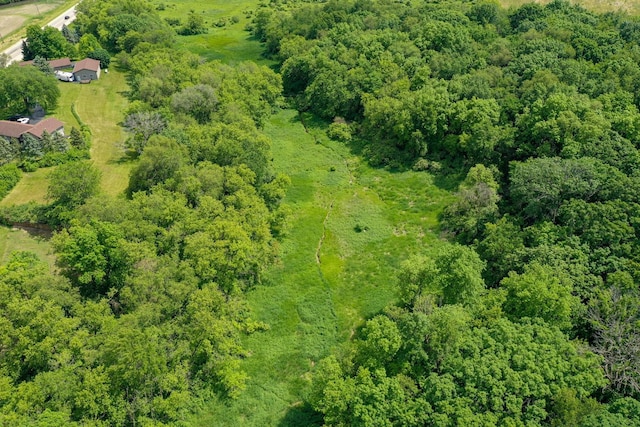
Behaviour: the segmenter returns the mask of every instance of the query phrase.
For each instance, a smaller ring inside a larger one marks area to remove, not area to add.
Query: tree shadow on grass
[[[314,410],[309,403],[305,402],[298,405],[292,406],[289,409],[282,420],[278,423],[278,427],[319,427],[323,425],[323,419],[322,414]]]

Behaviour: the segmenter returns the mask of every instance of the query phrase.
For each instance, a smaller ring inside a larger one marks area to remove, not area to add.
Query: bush
[[[40,224],[47,223],[47,218],[48,206],[36,204],[35,202],[31,202],[21,205],[16,205],[0,208],[0,224],[10,226],[16,223],[30,223],[34,224],[38,223]]]
[[[19,181],[21,177],[21,172],[15,163],[12,163],[0,166],[0,200],[4,198]]]
[[[327,131],[328,138],[335,140],[343,142],[347,142],[351,141],[352,137],[351,129],[347,123],[339,122],[333,122],[329,127]]]
[[[419,158],[414,164],[412,168],[415,171],[424,171],[428,170],[430,166],[429,161],[423,158]]]

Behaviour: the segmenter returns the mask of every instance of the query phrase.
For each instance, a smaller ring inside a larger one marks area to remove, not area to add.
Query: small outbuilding
[[[100,75],[100,62],[101,61],[89,58],[87,58],[80,61],[76,62],[73,70],[74,79],[81,82],[95,80],[99,79]]]

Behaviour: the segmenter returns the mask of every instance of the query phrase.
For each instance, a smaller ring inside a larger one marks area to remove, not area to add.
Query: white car
[[[16,121],[23,124],[28,124],[30,120],[29,118],[24,117],[22,118],[18,118]]]

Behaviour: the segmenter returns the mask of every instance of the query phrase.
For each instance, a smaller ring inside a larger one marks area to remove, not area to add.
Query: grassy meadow
[[[292,181],[284,202],[290,209],[289,232],[282,242],[280,259],[267,273],[263,284],[249,293],[248,297],[255,319],[268,323],[270,330],[247,337],[245,345],[251,355],[242,364],[250,377],[248,388],[236,402],[210,402],[192,421],[194,425],[239,426],[314,425],[313,412],[301,405],[301,399],[308,390],[312,369],[317,362],[351,338],[364,321],[379,312],[396,298],[396,268],[408,255],[437,240],[437,215],[450,200],[450,194],[434,185],[433,178],[425,172],[394,172],[371,168],[346,145],[329,140],[325,135],[325,124],[305,116],[306,130],[296,111],[283,110],[272,118],[265,131],[271,139],[275,169],[288,174]]]
[[[12,252],[17,251],[27,251],[34,252],[41,260],[45,261],[49,264],[50,268],[54,268],[55,258],[51,252],[47,234],[38,230],[27,230],[18,228],[0,227],[0,265],[7,262]]]
[[[261,57],[262,49],[259,42],[252,38],[245,28],[251,21],[252,13],[257,7],[259,2],[255,0],[231,0],[212,2],[199,2],[191,0],[175,0],[166,2],[162,1],[155,2],[160,15],[164,18],[178,18],[184,23],[188,14],[192,10],[203,16],[208,32],[204,34],[178,37],[178,45],[208,60],[220,60],[227,63],[232,63],[249,60],[268,65],[273,63]]]

